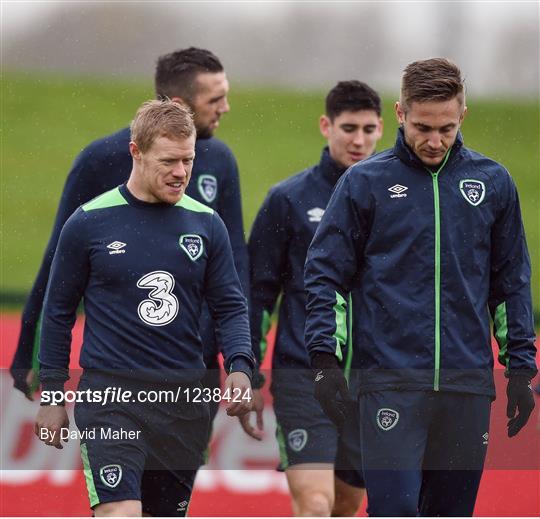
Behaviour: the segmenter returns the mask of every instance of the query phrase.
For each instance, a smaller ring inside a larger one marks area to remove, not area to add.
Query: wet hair
[[[192,101],[197,91],[197,76],[202,73],[218,73],[224,70],[222,65],[218,58],[211,52],[207,50],[194,47],[180,50],[158,57],[155,73],[155,90],[157,99],[162,100],[168,98],[179,97],[188,102]]]
[[[413,62],[406,67],[402,78],[400,102],[405,110],[410,107],[413,102],[447,101],[457,97],[462,106],[465,99],[464,81],[462,77],[460,69],[452,62],[445,58],[432,58]]]
[[[186,105],[168,100],[152,100],[144,103],[138,110],[130,126],[131,134],[131,140],[136,143],[140,151],[144,153],[149,150],[156,139],[163,136],[172,139],[186,139],[196,134],[195,126],[193,120],[192,112]]]
[[[325,104],[326,114],[332,121],[344,111],[349,111],[356,112],[362,110],[374,110],[379,117],[382,111],[381,106],[381,99],[377,92],[365,83],[355,80],[341,81],[334,87],[330,91],[327,95]]]

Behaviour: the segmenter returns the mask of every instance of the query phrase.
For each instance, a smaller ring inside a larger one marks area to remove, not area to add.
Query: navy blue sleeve
[[[499,360],[510,372],[525,370],[534,376],[537,371],[535,359],[536,355],[535,338],[530,282],[531,276],[531,268],[517,191],[512,179],[508,173],[504,172],[505,181],[498,194],[501,201],[497,218],[491,232],[491,264],[489,306],[494,324],[494,333],[500,349]]]
[[[32,368],[34,354],[37,350],[37,328],[42,309],[45,292],[47,285],[52,262],[63,225],[78,207],[101,193],[101,189],[94,180],[95,176],[92,164],[88,159],[86,151],[83,151],[76,159],[66,180],[57,212],[53,229],[37,276],[23,310],[20,335],[16,351],[12,362],[11,371],[17,384],[18,378],[24,380],[28,371]]]
[[[227,155],[224,159],[228,161],[228,168],[229,174],[226,182],[222,189],[222,195],[220,196],[218,212],[224,223],[228,231],[234,259],[235,266],[244,292],[247,296],[249,292],[249,276],[248,255],[245,240],[242,212],[242,206],[238,167],[235,159],[231,151],[227,149]]]
[[[354,277],[361,266],[365,241],[369,235],[370,219],[370,203],[369,188],[365,179],[358,175],[354,175],[355,186],[352,190],[353,175],[346,173],[338,183],[309,248],[306,261],[304,280],[307,298],[307,315],[305,331],[306,346],[311,356],[318,352],[333,353],[339,361],[343,361],[343,353],[347,340],[347,329],[348,295],[351,290]]]
[[[282,289],[286,267],[289,236],[287,225],[287,200],[278,192],[272,189],[263,203],[252,226],[248,244],[250,268],[250,323],[252,348],[258,367],[263,362],[266,351],[266,338],[270,325],[270,317],[273,312],[278,297]]]
[[[58,389],[58,384],[62,385],[69,378],[68,374],[72,335],[71,331],[76,319],[76,312],[88,281],[89,267],[88,247],[84,225],[84,215],[80,209],[68,220],[62,230],[52,264],[49,282],[45,296],[41,326],[41,333],[39,354],[40,370],[40,378],[44,389]]]
[[[224,363],[226,371],[245,371],[251,378],[251,371],[254,366],[254,360],[251,352],[248,317],[247,304],[234,264],[230,242],[226,227],[220,217],[214,213],[212,225],[212,240],[205,280],[205,295],[212,317],[217,324],[216,331],[224,358]]]

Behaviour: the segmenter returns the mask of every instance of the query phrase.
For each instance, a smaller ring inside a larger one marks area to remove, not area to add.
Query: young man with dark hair
[[[464,147],[459,130],[466,113],[463,79],[457,66],[444,58],[416,61],[405,68],[400,98],[395,107],[400,126],[395,147],[353,167],[338,183],[308,251],[305,272],[307,299],[306,341],[315,373],[316,390],[329,407],[339,393],[346,396],[347,388],[338,366],[341,355],[344,315],[350,308],[346,298],[352,293],[353,371],[358,377],[362,455],[370,516],[472,516],[487,447],[491,400],[495,397],[489,317],[490,313],[508,379],[508,436],[515,436],[526,423],[534,407],[530,380],[537,374],[530,284],[530,266],[516,188],[508,172],[498,163]]]
[[[308,247],[336,183],[345,170],[355,163],[372,155],[382,134],[381,103],[378,94],[366,84],[358,81],[344,81],[337,84],[326,97],[326,114],[320,117],[320,130],[328,144],[324,149],[319,163],[278,184],[271,189],[258,214],[251,231],[248,247],[251,267],[251,322],[252,346],[260,366],[264,356],[265,336],[278,296],[282,294],[277,333],[272,365],[272,391],[278,426],[282,468],[286,471],[295,515],[304,516],[355,515],[363,497],[363,480],[359,467],[358,424],[349,422],[340,431],[324,414],[315,398],[308,356],[304,341],[305,299],[303,284],[303,270]],[[240,420],[247,433],[259,439],[261,432],[252,427],[247,415]],[[258,421],[261,428],[262,399],[256,390]],[[343,358],[343,369],[349,370],[350,358]],[[257,375],[257,388],[264,381]]]
[[[196,152],[197,158],[193,167],[193,177],[187,189],[190,196],[217,211],[225,223],[230,236],[236,267],[243,286],[247,291],[248,268],[242,216],[240,189],[237,164],[231,150],[222,142],[213,137],[222,115],[229,111],[227,96],[229,87],[226,75],[218,58],[208,50],[191,47],[162,56],[158,59],[155,75],[156,96],[186,103],[192,110],[197,131]],[[126,181],[131,171],[132,158],[129,152],[130,132],[128,127],[118,132],[93,142],[77,157],[67,178],[51,236],[37,277],[24,309],[18,346],[11,367],[16,387],[30,397],[35,389],[30,382],[36,367],[39,321],[51,264],[62,226],[77,207],[98,195]],[[205,349],[205,361],[209,371],[205,383],[211,387],[219,386],[219,367],[217,359],[218,346],[215,339],[214,326],[206,309],[201,316],[201,332]],[[212,404],[212,413],[217,412],[217,405]]]
[[[75,417],[81,437],[81,448],[90,502],[96,516],[141,516],[142,512],[156,516],[185,516],[192,489],[192,473],[201,463],[209,427],[209,406],[196,397],[205,368],[198,324],[203,301],[207,302],[221,334],[227,377],[224,395],[234,395],[227,414],[240,415],[251,408],[250,381],[253,359],[250,345],[247,305],[234,265],[227,229],[215,211],[186,195],[195,156],[195,126],[186,106],[170,101],[150,101],[141,106],[131,126],[130,150],[134,166],[127,182],[81,206],[64,224],[54,258],[43,311],[40,353],[40,379],[43,386],[42,403],[36,422],[36,433],[47,444],[61,449],[62,435],[69,425],[65,406],[51,403],[52,395],[62,395],[68,375],[72,328],[79,303],[83,297],[86,314],[84,341],[80,362],[84,370],[78,389],[83,398],[75,405]],[[93,396],[112,388],[131,392],[131,398],[117,402],[96,402]],[[174,401],[150,400],[150,393],[176,394]]]

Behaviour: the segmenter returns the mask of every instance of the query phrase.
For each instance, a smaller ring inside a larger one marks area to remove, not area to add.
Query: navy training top
[[[218,322],[226,370],[236,358],[234,371],[249,371],[253,364],[249,338],[247,305],[234,265],[227,230],[216,212],[185,195],[176,205],[144,202],[136,199],[124,184],[82,206],[70,217],[62,230],[52,266],[43,312],[39,358],[41,366],[40,377],[44,387],[56,387],[67,379],[71,341],[71,329],[75,321],[77,305],[83,297],[86,316],[80,363],[83,368],[127,371],[137,378],[164,380],[197,380],[205,370],[199,327],[199,321],[203,300],[207,301],[212,317]]]
[[[253,224],[248,243],[250,263],[250,318],[252,346],[257,362],[262,363],[266,350],[266,335],[278,296],[282,293],[276,339],[272,362],[272,368],[309,368],[310,364],[304,341],[305,311],[306,298],[304,288],[304,266],[309,245],[321,219],[336,183],[346,169],[339,165],[331,158],[327,146],[323,151],[319,163],[283,181],[272,187],[261,207]]]
[[[126,181],[132,169],[132,158],[129,152],[130,130],[125,128],[113,134],[94,141],[81,152],[75,161],[65,183],[52,232],[38,274],[23,311],[20,337],[11,368],[17,388],[22,385],[28,369],[32,367],[33,352],[36,359],[38,342],[37,325],[41,312],[52,261],[62,227],[73,212],[82,204]],[[197,139],[195,148],[196,154],[191,177],[186,194],[217,211],[223,220],[228,230],[236,266],[245,293],[247,293],[248,263],[243,226],[240,189],[237,163],[230,149],[222,142],[215,138]],[[205,352],[205,361],[208,367],[217,368],[217,346],[209,313],[205,309],[201,317],[201,330]]]

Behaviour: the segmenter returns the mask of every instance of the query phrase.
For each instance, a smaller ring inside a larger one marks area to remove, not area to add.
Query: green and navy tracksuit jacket
[[[67,379],[71,342],[71,332],[79,302],[83,297],[86,316],[80,364],[85,370],[110,370],[128,377],[162,382],[193,381],[199,380],[205,370],[199,325],[203,302],[207,302],[212,316],[218,326],[227,371],[243,371],[250,375],[253,364],[249,333],[249,321],[246,301],[234,264],[232,251],[226,227],[216,212],[186,195],[175,205],[143,202],[134,197],[124,184],[83,205],[68,220],[62,230],[54,258],[44,304],[39,358],[41,366],[40,377],[44,388],[58,388]]]
[[[269,192],[259,211],[252,227],[248,244],[250,263],[251,307],[250,316],[252,347],[259,364],[263,360],[266,350],[266,334],[270,325],[270,318],[280,294],[282,294],[277,332],[272,365],[274,369],[300,368],[309,369],[309,358],[304,341],[305,312],[304,267],[307,251],[336,183],[346,169],[337,165],[330,156],[329,151],[325,147],[319,163],[275,185]]]
[[[490,313],[494,323],[494,334],[500,346],[499,360],[511,371],[523,370],[536,374],[533,317],[530,290],[530,265],[516,187],[504,167],[464,146],[460,135],[440,166],[434,170],[428,169],[407,146],[401,128],[394,147],[353,166],[338,183],[309,249],[305,270],[307,301],[306,344],[310,352],[330,352],[341,358],[348,293],[352,292],[353,322],[353,369],[359,369],[362,391],[389,389],[438,390],[494,395],[492,350],[490,344]]]
[[[33,357],[37,359],[37,347],[39,343],[39,321],[52,261],[63,225],[79,206],[127,181],[132,168],[132,158],[129,151],[130,131],[128,127],[95,141],[83,150],[76,159],[66,180],[51,236],[38,274],[23,311],[20,337],[11,368],[16,383],[21,376],[23,380],[33,364]],[[239,277],[246,294],[248,289],[248,261],[243,226],[238,168],[233,154],[226,144],[215,138],[198,138],[195,145],[196,156],[190,182],[187,188],[187,195],[219,212],[228,230]],[[206,308],[201,315],[201,333],[204,339],[205,361],[209,368],[216,368],[218,347],[214,337],[214,326]]]

